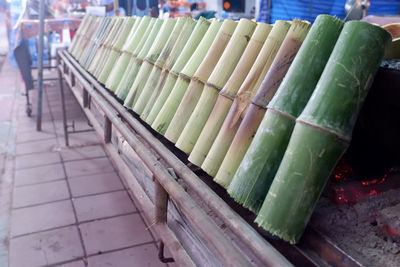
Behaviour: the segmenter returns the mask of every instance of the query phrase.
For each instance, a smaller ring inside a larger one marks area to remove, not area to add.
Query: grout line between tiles
[[[139,210],[137,210],[133,212],[123,213],[115,215],[109,216],[98,218],[88,220],[84,220],[80,221],[78,219],[78,223],[81,225],[104,220],[111,219],[119,217],[131,215],[138,214],[139,212]],[[146,226],[145,223],[144,225]]]
[[[66,198],[62,199],[59,199],[51,201],[48,201],[40,203],[34,204],[23,206],[16,207],[12,207],[13,210],[20,210],[22,209],[36,207],[50,204],[62,202],[68,200],[70,200],[70,198]]]
[[[61,229],[73,226],[77,226],[79,231],[79,225],[77,223],[73,223],[71,224],[70,224],[54,227],[42,230],[40,230],[32,232],[21,234],[15,235],[10,237],[12,238],[9,239],[16,239],[27,236],[35,234],[38,234]]]
[[[78,199],[82,198],[95,196],[111,193],[122,192],[126,192],[125,188],[121,188],[123,189],[119,189],[103,192],[95,193],[84,195],[77,196],[73,196],[72,199]],[[136,206],[135,207],[136,209]]]
[[[37,182],[38,183],[30,183],[19,185],[15,185],[14,188],[22,188],[30,186],[45,184],[54,182],[58,181],[62,181],[67,177],[62,177],[64,178],[58,178],[53,180]]]

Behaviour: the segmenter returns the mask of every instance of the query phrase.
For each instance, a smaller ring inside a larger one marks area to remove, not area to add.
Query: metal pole
[[[65,103],[64,87],[63,80],[63,75],[62,71],[63,69],[65,74],[66,70],[66,66],[64,63],[64,68],[57,68],[58,70],[59,79],[60,87],[61,103],[62,107],[63,127],[64,132],[65,144],[67,146],[69,146],[68,129],[67,123],[67,119]],[[59,53],[57,53],[57,65],[59,65],[61,60],[60,59]]]
[[[44,13],[45,5],[44,0],[40,0],[39,5],[39,37],[38,50],[39,48],[38,55],[38,95],[37,114],[36,129],[37,131],[41,131],[42,127],[42,106],[43,84],[43,51],[44,37],[43,39],[44,33]]]
[[[127,8],[128,10],[126,12],[127,16],[132,16],[132,1],[134,0],[128,0],[127,3]]]

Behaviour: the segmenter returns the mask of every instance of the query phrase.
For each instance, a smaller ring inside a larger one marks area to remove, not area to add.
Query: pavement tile
[[[17,143],[27,142],[32,141],[43,140],[47,139],[54,138],[56,137],[54,133],[55,132],[40,131],[42,132],[33,131],[31,132],[26,132],[18,133],[17,136]]]
[[[16,170],[15,175],[15,186],[19,186],[51,181],[65,178],[66,176],[64,172],[64,169],[61,163],[53,164],[29,168],[18,170]]]
[[[74,177],[69,179],[69,183],[71,190],[72,194],[74,197],[87,195],[100,193],[104,193],[117,190],[123,189],[123,186],[118,176],[115,172],[110,172],[106,173],[101,173],[93,175],[86,176]]]
[[[58,147],[57,140],[56,138],[49,138],[51,139],[32,141],[30,142],[20,143],[16,145],[16,153],[19,155],[23,154],[36,153],[42,152],[53,151]]]
[[[31,207],[13,210],[11,218],[11,236],[15,236],[20,235],[46,230],[53,228],[70,225],[76,223],[71,202],[68,200],[58,202]]]
[[[46,165],[56,163],[60,163],[61,159],[58,152],[44,152],[42,153],[36,153],[25,155],[17,155],[16,158],[16,169],[30,168],[31,167]]]
[[[26,124],[21,125],[18,123],[17,127],[17,131],[18,133],[29,132],[36,132],[36,123]],[[52,122],[42,122],[42,131],[49,132],[54,132],[54,127]]]
[[[11,239],[10,244],[10,263],[9,267],[25,267],[46,266],[50,264],[55,264],[59,262],[64,262],[70,260],[77,259],[83,256],[83,249],[80,240],[77,227],[75,226],[71,226],[63,228],[39,233]],[[65,266],[74,267],[83,266],[85,265],[67,265]]]
[[[139,214],[133,214],[122,216],[80,224],[80,228],[86,250],[88,255],[92,255],[108,251],[127,247],[152,241],[152,238],[141,218]]]
[[[65,162],[64,164],[66,171],[67,176],[70,177],[89,175],[94,174],[110,172],[114,171],[114,169],[110,161],[107,157],[103,157],[105,158],[100,158],[84,160],[76,161]]]
[[[64,162],[65,161],[77,160],[86,159],[100,157],[105,157],[106,155],[104,150],[102,146],[100,145],[96,145],[92,146],[77,147],[67,148],[63,148],[61,151],[61,156]]]
[[[157,255],[158,252],[154,244],[147,244],[131,248],[113,252],[103,254],[90,257],[88,259],[89,266],[104,267],[131,267],[154,266],[168,266],[160,262]]]
[[[67,184],[65,180],[58,181],[26,186],[22,187],[18,187],[14,190],[13,199],[13,207],[16,208],[32,205],[40,204],[50,202],[66,199],[70,197]]]
[[[70,146],[86,146],[102,144],[96,132],[92,131],[87,131],[89,132],[83,132],[72,134],[69,135],[69,142]],[[58,135],[58,139],[60,143],[64,143],[64,137],[63,133],[62,133]],[[76,127],[76,130],[85,130],[89,128],[86,125],[85,127],[81,128]]]
[[[90,196],[77,198],[73,199],[73,201],[78,219],[80,222],[97,219],[119,215],[135,212],[136,208],[129,197],[126,191],[119,191],[97,195]]]

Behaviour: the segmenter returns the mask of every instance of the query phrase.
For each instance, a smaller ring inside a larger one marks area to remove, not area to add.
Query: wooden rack
[[[292,264],[258,233],[241,217],[234,211],[229,206],[147,129],[100,84],[76,62],[67,51],[63,50],[58,52],[59,63],[58,67],[62,98],[64,99],[63,79],[67,83],[96,131],[102,136],[106,149],[117,168],[129,187],[136,202],[142,211],[151,229],[162,242],[169,248],[176,262],[183,266],[193,266],[213,263],[214,266],[249,266],[253,265],[274,266],[291,266]],[[129,163],[129,159],[137,164],[142,164],[145,173],[150,173],[153,179],[147,179],[143,185],[143,178],[132,172],[132,167]],[[187,242],[182,236],[182,232],[192,231],[200,246],[191,240]],[[63,106],[64,132],[68,135],[67,129],[65,104]],[[130,155],[123,155],[122,145],[128,145],[131,150]],[[179,227],[174,226],[171,214],[177,219]],[[212,211],[218,218],[211,218],[207,211]],[[215,221],[222,221],[222,228]],[[198,202],[198,198],[202,203],[201,207]]]

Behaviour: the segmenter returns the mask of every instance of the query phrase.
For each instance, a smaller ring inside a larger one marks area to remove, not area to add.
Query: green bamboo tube
[[[127,17],[124,22],[118,35],[118,36],[112,46],[111,50],[110,55],[105,64],[99,77],[99,81],[104,84],[105,84],[109,76],[112,69],[117,69],[113,66],[119,58],[122,53],[122,49],[124,44],[125,43],[134,23],[134,19],[130,17]],[[117,68],[120,66],[116,65]]]
[[[234,100],[224,121],[218,134],[215,139],[202,165],[201,166],[203,170],[213,177],[215,176],[233,139],[240,124],[252,99],[259,88],[276,56],[277,53],[290,27],[290,23],[283,21],[276,21],[274,26],[265,43],[252,69],[240,89]],[[224,107],[225,106],[221,105],[221,116],[225,114]],[[225,101],[223,104],[229,105],[229,102]]]
[[[145,89],[148,90],[145,87],[149,79],[156,80],[160,77],[162,67],[167,59],[168,55],[171,51],[175,42],[182,30],[187,21],[187,16],[178,18],[174,27],[167,40],[159,53],[154,57],[156,61],[146,62],[141,67],[150,63],[151,67],[149,71],[144,71],[140,70],[137,78],[133,84],[130,90],[131,96],[132,96],[131,101],[132,102],[128,107],[133,109],[140,96]]]
[[[182,55],[190,55],[190,59],[185,64],[174,66],[172,72],[169,76],[161,93],[145,121],[150,125],[154,125],[153,124],[159,115],[158,122],[165,121],[164,133],[176,110],[183,96],[186,89],[188,88],[190,80],[206,55],[221,27],[222,23],[214,19],[203,37],[194,52],[186,54],[186,53]],[[179,72],[178,78],[172,74]],[[184,65],[183,69],[179,70],[183,65]],[[171,91],[168,89],[171,87]]]
[[[108,31],[112,25],[112,19],[108,17],[103,17],[105,18],[100,19],[99,25],[96,30],[95,33],[88,44],[82,51],[79,55],[78,58],[80,64],[86,69],[85,66],[86,66],[86,62],[91,53],[96,49],[97,51],[97,46],[99,42],[103,39],[105,35]]]
[[[84,33],[86,32],[89,25],[93,17],[88,15],[85,15],[77,30],[73,39],[69,47],[68,48],[68,52],[72,54],[73,55],[72,51],[74,50],[79,43],[84,36],[83,32]]]
[[[99,55],[98,50],[103,46],[107,39],[110,34],[115,30],[116,18],[110,18],[108,23],[104,27],[100,34],[99,35],[94,41],[93,47],[89,48],[88,52],[85,59],[84,66],[86,70],[88,70],[96,54]]]
[[[124,22],[124,18],[120,17],[118,17],[113,28],[110,32],[105,40],[102,45],[104,48],[101,55],[97,54],[100,58],[100,61],[96,62],[92,61],[91,65],[94,65],[95,72],[92,74],[99,80],[100,75],[105,66],[106,63],[111,53],[112,48],[113,44],[118,37],[119,34],[121,30],[123,22]]]
[[[158,19],[150,18],[152,19],[142,19],[136,30],[131,35],[133,36],[129,37],[133,40],[129,42],[140,40],[133,51],[128,49],[130,45],[128,44],[129,38],[122,48],[122,53],[111,72],[105,84],[107,88],[114,92],[116,91],[121,80],[132,58],[137,56],[138,53],[133,53],[137,50],[140,51],[149,36],[153,26],[157,26],[158,30],[161,26],[162,22],[160,21],[155,25]]]
[[[116,86],[115,93],[117,96],[123,100],[125,99],[134,81],[144,59],[147,55],[162,26],[166,21],[159,19],[157,19],[154,23],[150,23],[145,33],[146,39],[144,43],[139,45],[132,54],[132,57],[130,57],[128,66],[125,70],[121,71],[122,75],[121,79],[119,81],[117,78],[112,81],[114,86]]]
[[[162,103],[163,104],[173,88],[177,80],[179,73],[183,68],[193,54],[200,43],[211,23],[211,22],[202,17],[200,17],[195,26],[192,33],[183,48],[181,53],[174,63],[172,62],[165,67],[157,85],[149,100],[140,117],[150,125],[154,122],[155,116],[153,115],[150,117],[154,119],[147,120],[148,116],[151,112],[158,113],[161,108]]]
[[[83,55],[86,51],[86,50],[90,45],[94,36],[96,36],[97,31],[100,27],[102,21],[100,18],[96,18],[93,23],[89,26],[85,36],[79,44],[79,48],[78,46],[74,49],[73,53],[76,60],[79,62],[81,61]]]
[[[179,112],[179,106],[182,100],[184,106],[190,106],[190,100],[199,98],[195,96],[200,92],[222,54],[232,35],[238,23],[231,20],[225,20],[220,27],[217,35],[212,43],[205,52],[202,57],[196,53],[196,57],[192,57],[180,74],[179,79],[170,95],[154,121],[151,127],[162,134],[165,134],[171,122],[174,121],[170,131],[176,126],[177,128],[179,123],[178,117],[184,116],[180,110]],[[168,138],[176,142],[178,135],[174,139]],[[176,115],[177,119],[173,119]]]
[[[312,93],[320,77],[343,27],[344,23],[338,19],[327,15],[318,16],[306,38],[276,94],[269,104],[268,109],[257,132],[236,173],[228,189],[229,194],[239,203],[253,211],[258,212],[263,202],[281,161],[294,126],[295,120],[303,109]],[[299,71],[300,69],[308,71]]]
[[[87,69],[87,71],[93,75],[95,75],[96,70],[97,66],[97,65],[101,64],[101,63],[104,59],[104,55],[106,52],[105,48],[102,44],[97,50],[96,53],[93,58],[90,65]]]
[[[266,111],[267,105],[274,95],[287,72],[290,65],[295,57],[307,34],[310,28],[310,23],[305,21],[298,20],[294,20],[277,54],[275,59],[270,68],[264,80],[252,101],[242,121],[215,177],[214,181],[226,188],[230,183],[250,144]]]
[[[77,41],[76,42],[74,46],[70,45],[72,46],[68,49],[71,54],[75,59],[77,58],[79,53],[83,50],[87,43],[90,42],[90,38],[95,34],[95,31],[99,25],[100,21],[100,18],[92,16],[87,16],[88,18],[86,22],[82,27],[80,34],[79,33],[80,38],[75,40]]]
[[[297,243],[305,228],[332,170],[348,146],[356,119],[387,47],[391,40],[391,36],[388,32],[377,26],[363,22],[352,21],[345,24],[337,42],[315,89],[308,103],[298,119],[282,161],[256,221],[259,225],[271,233],[293,244]]]
[[[117,25],[120,20],[119,18],[113,17],[111,20],[109,25],[102,34],[97,40],[93,49],[89,51],[88,57],[87,60],[85,64],[86,65],[86,69],[89,69],[91,65],[93,65],[94,73],[95,73],[96,66],[97,66],[95,61],[94,63],[94,59],[97,55],[97,58],[101,58],[101,54],[98,52],[101,47],[103,47],[102,52],[100,53],[105,53],[104,45],[105,46],[107,46],[110,41],[111,41],[113,36],[114,36],[118,29]]]
[[[257,25],[255,22],[245,19],[241,19],[232,37],[219,61],[208,80],[192,113],[181,133],[176,143],[176,147],[188,154],[191,152],[196,142],[207,119],[211,112],[219,93],[226,83],[237,65]]]
[[[137,95],[139,95],[149,76],[155,62],[159,56],[161,52],[173,30],[177,20],[173,19],[168,19],[162,26],[158,35],[142,64],[133,84],[131,88],[129,88],[129,92],[124,102],[124,106],[131,108],[131,107],[135,100],[137,100]],[[183,26],[182,19],[178,19],[181,23],[179,24]]]
[[[141,115],[144,109],[148,103],[151,96],[156,89],[159,80],[166,80],[167,73],[165,70],[169,71],[178,58],[189,38],[197,22],[191,18],[187,17],[182,28],[179,32],[178,36],[171,34],[170,38],[156,62],[153,68],[152,74],[149,77],[143,90],[138,99],[133,107],[133,111],[139,115]]]
[[[175,143],[194,109],[196,103],[206,82],[217,64],[231,38],[232,35],[238,23],[230,20],[225,20],[221,26],[221,28],[213,43],[209,49],[206,56],[196,71],[191,79],[189,86],[185,88],[185,84],[182,88],[179,88],[179,91],[187,88],[186,92],[178,108],[176,108],[176,102],[172,102],[173,105],[170,110],[167,110],[168,113],[161,117],[157,117],[152,126],[157,131],[163,134],[171,141]],[[186,78],[183,70],[181,73],[181,77]],[[171,121],[170,117],[171,113],[175,113]],[[180,83],[176,85],[180,86],[184,83]],[[161,115],[163,110],[158,114]]]
[[[138,47],[140,43],[147,38],[146,32],[151,26],[155,19],[151,18],[147,16],[145,16],[139,20],[136,20],[127,38],[121,49],[122,52],[114,66],[110,74],[105,83],[106,88],[110,89],[111,91],[115,91],[130,62],[130,60],[133,56],[132,54],[134,50]]]
[[[124,73],[115,91],[115,93],[120,99],[125,100],[126,97],[135,80],[143,61],[147,55],[155,41],[163,26],[168,20],[157,19],[151,29],[151,32],[147,35],[148,37],[141,50],[139,46],[136,48]]]
[[[272,28],[271,25],[259,22],[238,64],[227,82],[219,94],[213,109],[205,124],[203,129],[190,154],[189,161],[198,166],[201,166],[225,118],[233,99],[249,73],[264,43]],[[221,116],[215,116],[224,111],[225,114]]]
[[[71,48],[70,52],[74,57],[77,60],[78,56],[84,49],[90,41],[90,39],[94,34],[100,22],[100,18],[90,16],[84,29],[82,29],[80,36],[75,46]]]

